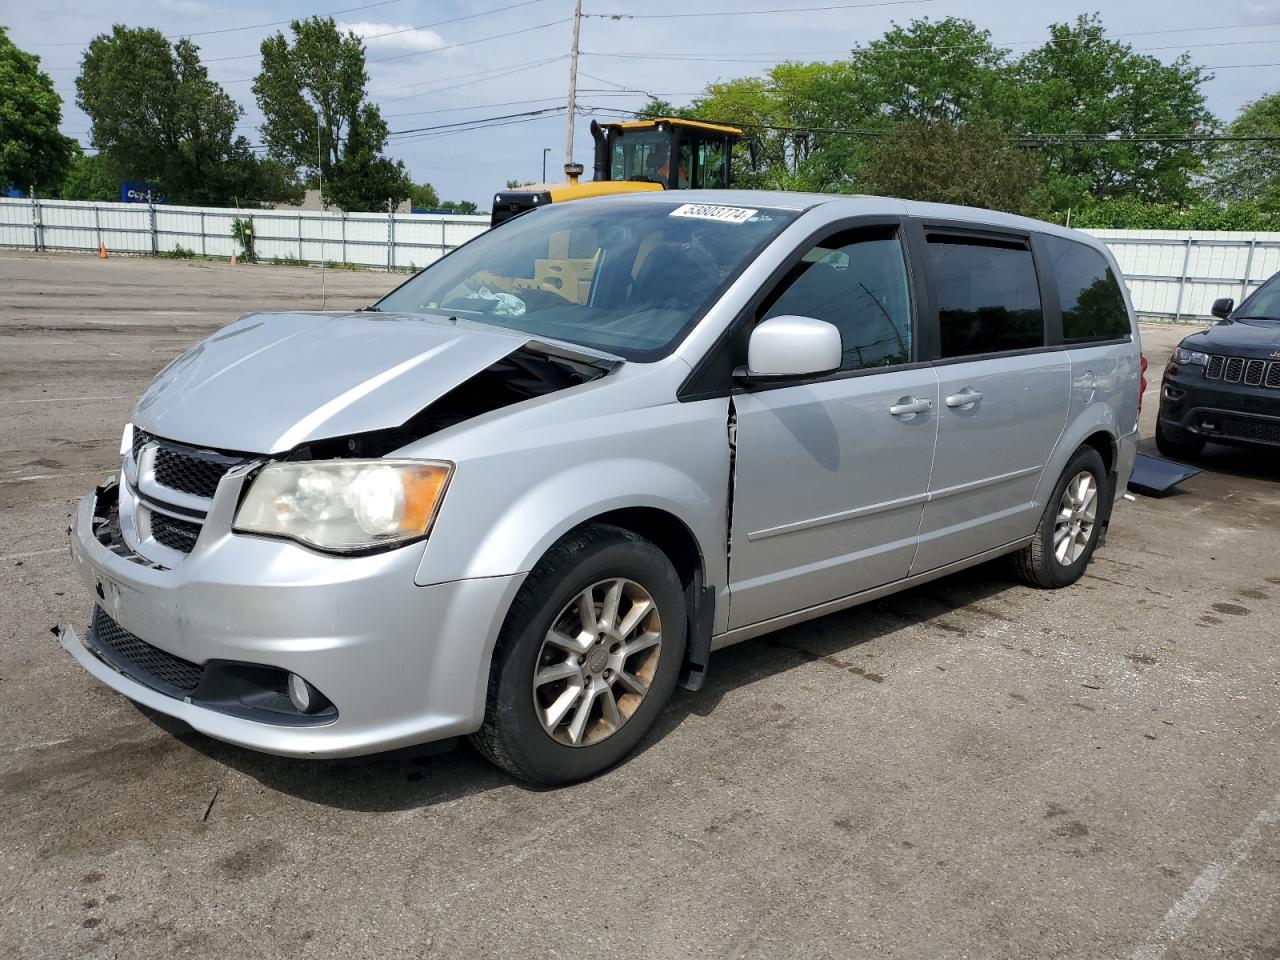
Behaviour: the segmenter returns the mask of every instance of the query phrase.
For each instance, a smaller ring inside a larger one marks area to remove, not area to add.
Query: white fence
[[[1239,303],[1270,276],[1280,271],[1280,232],[1089,230],[1091,234],[1105,241],[1115,255],[1131,293],[1136,311],[1145,318],[1175,321],[1208,317],[1213,300],[1227,296]]]
[[[488,216],[421,214],[346,213],[321,211],[251,210],[0,198],[0,246],[38,250],[97,251],[101,243],[115,253],[160,254],[174,251],[179,246],[204,256],[227,257],[240,251],[231,234],[232,221],[238,216],[251,219],[256,253],[260,260],[330,261],[386,269],[409,269],[426,265],[488,228]],[[1208,317],[1213,299],[1232,296],[1237,302],[1280,268],[1280,233],[1090,230],[1112,248],[1128,284],[1137,312],[1146,319],[1185,320]]]
[[[180,246],[198,255],[229,258],[234,253],[244,255],[230,232],[237,216],[251,220],[256,255],[260,261],[285,260],[346,263],[385,269],[420,268],[489,228],[489,217],[445,214],[396,214],[214,208],[0,198],[0,247],[69,251],[97,251],[102,243],[112,253],[163,254],[175,251]]]

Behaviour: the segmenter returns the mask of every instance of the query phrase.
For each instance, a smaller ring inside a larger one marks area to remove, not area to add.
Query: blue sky
[[[1018,53],[1044,39],[1047,25],[1097,11],[1112,34],[1136,34],[1125,41],[1167,61],[1186,51],[1198,63],[1218,69],[1206,88],[1211,111],[1229,119],[1244,102],[1280,89],[1280,0],[1223,0],[1208,7],[1200,0],[914,0],[848,9],[748,16],[734,11],[815,7],[876,0],[705,0],[697,5],[671,0],[584,0],[584,14],[710,13],[716,16],[642,19],[585,18],[582,29],[578,103],[593,107],[634,108],[645,101],[644,90],[682,104],[713,80],[759,73],[775,61],[831,59],[879,36],[893,21],[961,15],[991,31],[993,41]],[[367,38],[371,98],[379,102],[393,132],[563,106],[568,86],[568,54],[573,0],[528,0],[518,7],[490,13],[520,0],[469,0],[458,2],[338,0],[309,4],[279,0],[114,0],[109,4],[84,0],[49,0],[35,5],[3,0],[0,17],[16,44],[39,55],[64,98],[64,132],[88,144],[89,120],[74,106],[74,81],[83,44],[115,23],[157,27],[169,35],[193,34],[211,73],[244,106],[243,131],[255,143],[260,116],[250,90],[260,40],[281,27],[234,28],[326,13]],[[544,147],[550,147],[548,173],[563,164],[566,119],[558,114],[467,132],[430,131],[397,137],[389,152],[405,162],[416,181],[431,181],[445,198],[474,200],[482,205],[509,179],[540,179]],[[591,149],[585,120],[578,119],[576,157],[589,166]]]

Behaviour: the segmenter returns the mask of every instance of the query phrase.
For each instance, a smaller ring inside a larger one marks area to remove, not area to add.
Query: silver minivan
[[[1137,329],[1115,262],[1100,241],[1050,224],[981,210],[873,198],[734,191],[634,195],[553,205],[517,218],[455,250],[364,311],[247,315],[175,359],[151,384],[124,430],[120,476],[81,500],[72,523],[71,555],[95,603],[87,632],[63,631],[63,645],[91,674],[132,699],[225,741],[284,756],[332,758],[470,735],[484,754],[515,775],[548,785],[589,777],[625,757],[649,730],[678,683],[697,690],[716,649],[1006,555],[1018,577],[1038,587],[1065,587],[1081,577],[1133,468],[1143,374]]]

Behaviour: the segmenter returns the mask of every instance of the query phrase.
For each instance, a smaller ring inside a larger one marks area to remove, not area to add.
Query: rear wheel
[[[1082,447],[1071,458],[1053,491],[1032,542],[1011,557],[1014,571],[1025,583],[1044,588],[1058,588],[1070,585],[1080,578],[1093,554],[1100,536],[1110,496],[1110,487],[1102,457],[1093,447]]]
[[[1195,459],[1202,452],[1205,445],[1204,440],[1191,434],[1180,431],[1176,435],[1170,432],[1161,422],[1157,421],[1155,438],[1157,448],[1162,455],[1174,460],[1184,461]]]
[[[669,559],[649,541],[621,528],[601,525],[584,528],[554,546],[526,579],[513,604],[493,658],[485,723],[472,740],[485,756],[514,775],[544,785],[564,784],[592,776],[624,759],[650,729],[674,690],[684,653],[686,624],[683,590]]]

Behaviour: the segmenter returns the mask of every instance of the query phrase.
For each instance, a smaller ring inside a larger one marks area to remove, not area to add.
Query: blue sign
[[[11,185],[0,192],[0,196],[11,198],[25,198],[25,194],[18,188]]]
[[[127,203],[150,203],[163,204],[167,203],[167,198],[161,194],[161,189],[157,185],[141,182],[121,182],[120,187],[120,201]]]

